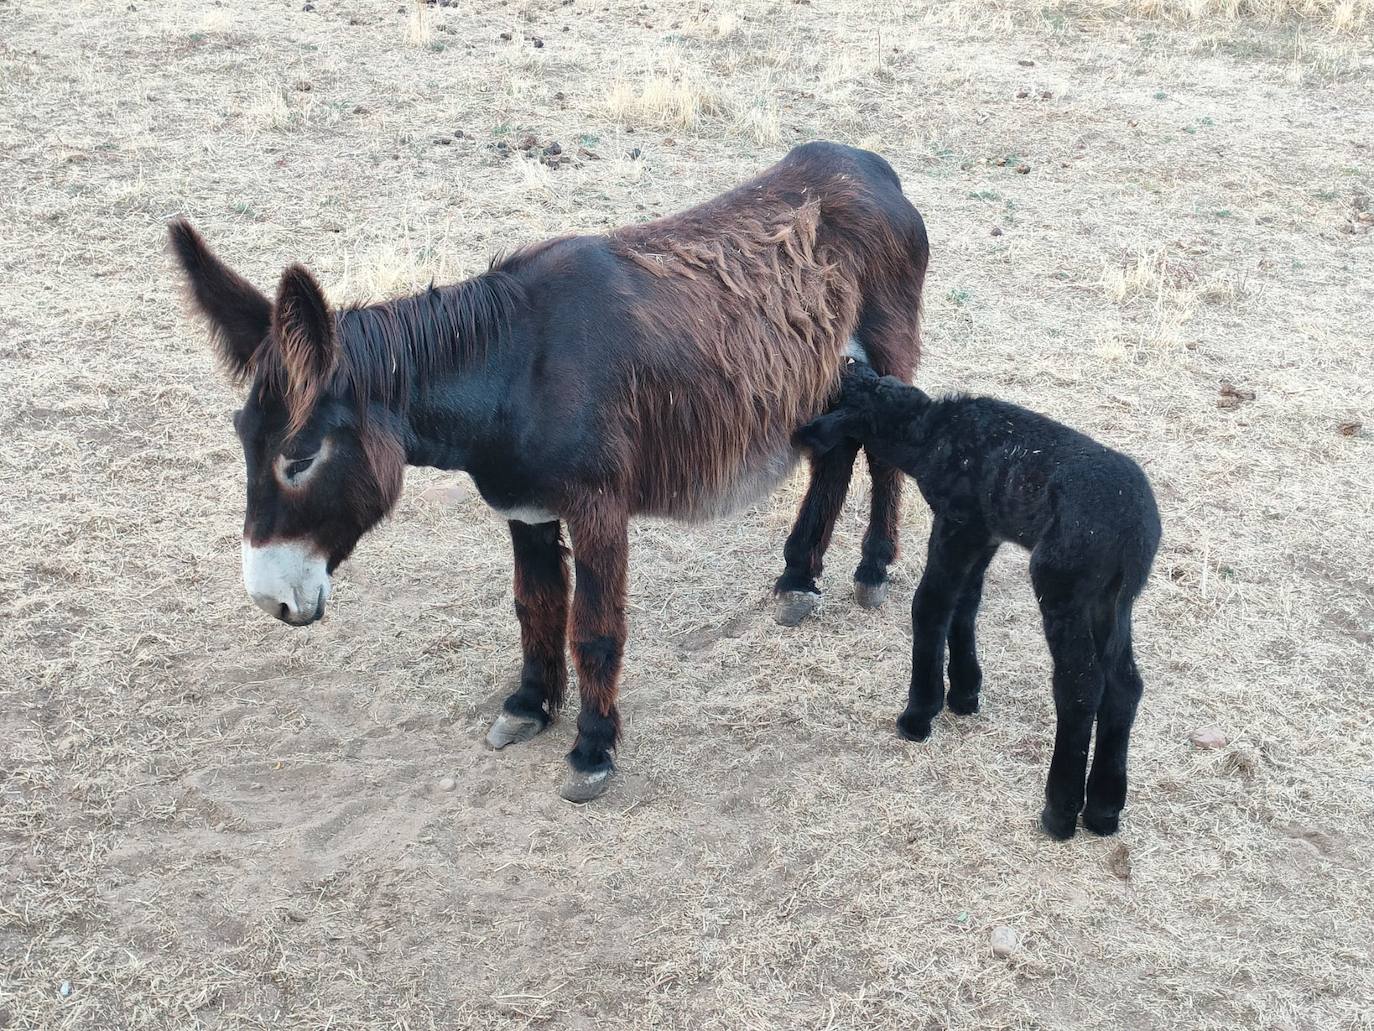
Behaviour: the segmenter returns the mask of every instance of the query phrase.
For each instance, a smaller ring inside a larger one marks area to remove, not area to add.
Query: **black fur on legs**
[[[1058,723],[1041,824],[1054,838],[1072,837],[1081,811],[1085,828],[1100,834],[1114,834],[1125,799],[1129,735],[1143,687],[1131,646],[1131,609],[1147,578],[1162,533],[1156,503],[1144,471],[1130,458],[1048,418],[999,400],[956,396],[940,400],[858,363],[847,366],[836,406],[798,431],[794,441],[819,456],[836,447],[860,444],[873,457],[912,475],[934,514],[926,569],[913,599],[913,665],[908,704],[897,723],[901,735],[923,741],[944,703],[944,655],[949,648],[950,708],[963,713],[976,712],[982,676],[977,662],[974,629],[985,569],[1001,543],[1009,541],[1031,550],[1031,574],[1054,667],[1053,686]],[[1095,721],[1098,739],[1089,774],[1087,760]]]
[[[620,733],[619,715],[613,704],[600,696],[584,694],[583,705],[577,720],[578,736],[567,759],[574,770],[581,773],[599,772],[614,767],[611,756]],[[619,674],[623,650],[614,637],[607,635],[576,643],[575,650],[581,674],[585,679],[610,681]]]

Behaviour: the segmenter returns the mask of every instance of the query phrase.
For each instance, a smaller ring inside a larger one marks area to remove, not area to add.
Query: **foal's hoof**
[[[784,626],[792,627],[797,625],[818,608],[821,602],[821,595],[815,592],[803,591],[786,591],[776,595],[774,615],[776,622]]]
[[[896,729],[899,736],[907,740],[918,742],[924,742],[931,734],[931,721],[927,719],[918,719],[903,713],[896,722]]]
[[[1047,835],[1056,840],[1068,840],[1074,836],[1077,823],[1077,813],[1063,813],[1046,806],[1042,812],[1040,822],[1041,828]]]
[[[946,703],[948,708],[953,712],[960,715],[971,715],[979,712],[979,698],[978,694],[965,695],[957,694],[951,691],[947,696]]]
[[[570,770],[564,780],[560,790],[561,797],[570,802],[583,803],[591,801],[605,792],[610,783],[612,768],[588,772]]]
[[[871,610],[880,608],[886,601],[890,584],[886,581],[874,584],[855,581],[855,600],[860,607]]]
[[[547,723],[533,717],[514,715],[503,711],[492,725],[485,739],[487,745],[498,750],[515,743],[526,741],[536,736],[546,728]]]
[[[1094,813],[1089,809],[1085,809],[1082,815],[1082,822],[1085,829],[1098,836],[1111,836],[1118,832],[1119,824],[1119,813]]]

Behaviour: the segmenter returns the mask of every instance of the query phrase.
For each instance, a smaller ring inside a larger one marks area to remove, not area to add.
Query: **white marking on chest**
[[[493,505],[488,506],[502,519],[533,525],[557,521],[559,516],[544,509],[536,506],[519,506],[508,509],[499,508]]]

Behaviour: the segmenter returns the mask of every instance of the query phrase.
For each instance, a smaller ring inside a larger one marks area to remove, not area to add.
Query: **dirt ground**
[[[1366,1028],[1374,1026],[1374,737],[1369,669],[1374,658],[1374,60],[1369,7],[1349,0],[1276,21],[1192,4],[1194,17],[1005,2],[640,4],[594,0],[474,0],[430,8],[357,0],[185,3],[0,0],[0,504],[6,541],[0,572],[0,1028]],[[636,524],[619,782],[596,804],[574,808],[556,797],[571,721],[520,748],[487,752],[480,739],[519,663],[506,533],[460,478],[413,470],[400,508],[342,570],[328,619],[291,631],[251,607],[239,582],[242,459],[227,418],[236,405],[181,297],[163,246],[166,221],[187,213],[225,257],[269,292],[285,263],[307,261],[340,297],[379,296],[473,273],[500,248],[661,214],[718,192],[810,137],[864,144],[889,157],[928,223],[932,242],[923,384],[997,394],[1065,419],[1140,458],[1159,493],[1166,538],[1136,623],[1146,694],[1133,742],[1132,793],[1120,836],[1053,844],[1035,829],[1053,733],[1048,661],[1022,555],[1006,548],[993,567],[980,627],[987,680],[982,714],[941,720],[925,746],[895,738],[908,664],[907,597],[920,573],[928,513],[910,492],[892,603],[876,614],[857,608],[850,588],[866,492],[860,478],[838,528],[819,617],[792,631],[774,625],[767,598],[802,481],[750,512],[706,527]],[[1017,934],[1010,957],[991,953],[994,927]],[[1229,743],[1199,750],[1188,735],[1210,726]]]

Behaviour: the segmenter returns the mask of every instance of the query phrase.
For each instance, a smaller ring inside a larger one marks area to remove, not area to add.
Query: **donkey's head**
[[[193,302],[209,323],[219,360],[234,381],[249,384],[247,400],[233,418],[246,460],[247,500],[242,549],[244,585],[258,607],[292,625],[306,625],[320,618],[331,590],[331,573],[347,558],[361,536],[390,511],[400,494],[404,468],[404,449],[385,408],[371,406],[350,375],[347,349],[341,344],[339,321],[315,279],[303,266],[293,265],[283,273],[274,302],[222,263],[185,220],[170,225],[171,246],[187,278]]]

